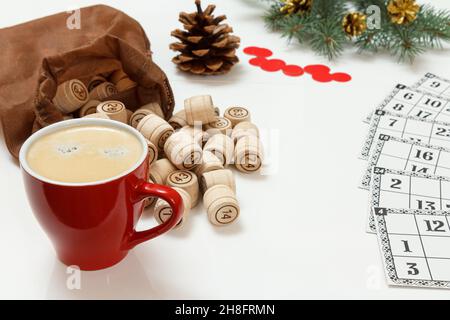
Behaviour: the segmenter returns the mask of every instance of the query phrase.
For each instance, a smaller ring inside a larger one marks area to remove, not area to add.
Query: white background
[[[104,2],[124,11],[139,21],[150,37],[155,60],[170,77],[179,110],[184,99],[192,95],[211,94],[218,106],[243,105],[251,110],[254,120],[263,130],[272,171],[268,176],[244,176],[237,173],[238,195],[242,209],[240,222],[220,230],[210,225],[202,207],[194,211],[186,228],[142,245],[135,249],[124,262],[109,270],[82,273],[82,290],[71,291],[66,288],[66,267],[57,261],[51,244],[33,216],[26,200],[19,170],[1,139],[0,192],[0,298],[49,298],[64,299],[97,298],[199,299],[284,298],[288,299],[309,298],[450,298],[450,291],[426,289],[393,288],[386,285],[376,237],[365,233],[367,217],[367,192],[357,188],[365,163],[357,158],[367,127],[360,121],[385,98],[396,83],[412,84],[428,71],[450,78],[449,49],[431,52],[417,59],[414,65],[400,64],[387,55],[357,55],[352,48],[335,63],[331,63],[294,43],[290,45],[277,34],[266,31],[261,16],[265,5],[255,0],[215,0],[218,14],[228,14],[228,22],[242,39],[242,48],[255,45],[272,49],[276,57],[298,65],[324,63],[332,66],[333,71],[349,72],[353,77],[352,82],[322,84],[314,81],[308,76],[289,78],[280,73],[267,73],[249,65],[249,57],[239,51],[242,63],[226,76],[211,78],[191,77],[178,73],[170,60],[174,53],[167,48],[173,40],[169,35],[173,29],[180,27],[177,18],[180,11],[194,11],[194,0],[160,1],[123,0]],[[50,14],[95,3],[95,1],[31,1],[15,0],[2,5],[0,12],[0,27],[5,27]],[[449,0],[429,1],[439,7],[450,9]],[[140,228],[154,224],[152,216],[147,213]]]

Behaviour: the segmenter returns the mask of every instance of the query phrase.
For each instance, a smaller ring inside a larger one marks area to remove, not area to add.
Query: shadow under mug
[[[112,120],[94,119],[76,119],[57,123],[40,130],[31,136],[23,145],[20,152],[20,163],[25,187],[30,205],[37,219],[51,240],[59,258],[63,263],[69,266],[76,266],[83,270],[98,270],[110,267],[118,263],[125,258],[129,251],[137,245],[161,235],[175,227],[182,218],[183,210],[182,197],[174,190],[164,186],[148,183],[149,167],[147,143],[140,133],[130,126]],[[26,156],[30,146],[36,141],[47,134],[63,129],[82,125],[97,125],[117,128],[128,131],[140,140],[143,152],[139,161],[131,168],[120,176],[93,183],[61,183],[44,178],[32,170],[27,162]],[[150,197],[158,197],[169,203],[173,211],[172,217],[163,224],[146,231],[137,232],[135,228],[144,208],[144,200]]]

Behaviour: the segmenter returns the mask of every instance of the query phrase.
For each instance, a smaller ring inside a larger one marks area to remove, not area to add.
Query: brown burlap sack
[[[81,9],[80,29],[70,29],[67,23],[72,13],[62,13],[16,26],[0,30],[1,47],[0,64],[0,115],[7,147],[11,154],[17,158],[22,144],[34,131],[51,124],[63,120],[63,115],[52,103],[58,85],[70,79],[78,79],[85,81],[98,74],[108,74],[122,67],[132,80],[138,83],[138,87],[108,98],[124,102],[128,108],[134,110],[140,106],[152,102],[159,102],[167,118],[171,116],[174,106],[174,98],[166,75],[151,59],[150,43],[144,31],[138,22],[120,11],[106,6],[100,5]]]

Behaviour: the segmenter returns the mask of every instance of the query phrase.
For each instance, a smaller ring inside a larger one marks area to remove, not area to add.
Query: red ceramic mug
[[[71,266],[77,266],[82,270],[97,270],[111,267],[124,259],[129,251],[137,245],[161,235],[175,227],[182,218],[183,210],[182,197],[175,191],[167,187],[153,184],[147,182],[149,168],[147,143],[140,133],[131,127],[115,121],[98,119],[77,119],[58,123],[45,128],[32,135],[23,145],[20,152],[20,161],[26,192],[33,212],[52,242],[59,258],[65,264]],[[142,145],[142,155],[139,161],[125,173],[118,177],[114,177],[108,180],[84,184],[55,182],[40,176],[29,167],[26,158],[29,147],[42,136],[58,130],[83,124],[90,125],[112,126],[130,132],[140,140]],[[138,233],[135,228],[144,208],[144,200],[149,197],[155,197],[162,198],[170,204],[173,210],[173,215],[167,222],[149,230]]]

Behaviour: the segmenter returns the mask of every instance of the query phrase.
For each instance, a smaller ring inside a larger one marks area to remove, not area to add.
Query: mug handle
[[[137,195],[137,201],[142,201],[149,197],[155,197],[163,199],[171,206],[173,213],[171,217],[164,223],[149,230],[140,232],[134,231],[128,241],[128,247],[131,249],[142,243],[153,239],[171,230],[179,223],[183,216],[184,207],[182,198],[176,191],[171,188],[142,181],[142,183],[138,184],[135,191]]]

